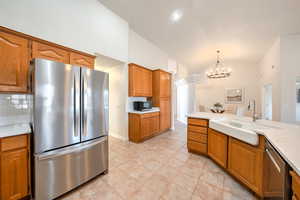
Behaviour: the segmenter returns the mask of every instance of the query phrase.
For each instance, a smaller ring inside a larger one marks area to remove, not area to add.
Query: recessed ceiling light
[[[181,10],[175,10],[171,15],[170,20],[171,18],[171,21],[175,22],[179,21],[182,17],[183,14]]]

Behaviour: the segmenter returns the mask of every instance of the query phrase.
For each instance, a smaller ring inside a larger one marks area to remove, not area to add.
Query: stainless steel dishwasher
[[[264,193],[265,199],[280,200],[290,200],[291,198],[291,180],[289,174],[289,168],[288,164],[284,161],[274,147],[268,142],[266,142],[264,161]]]

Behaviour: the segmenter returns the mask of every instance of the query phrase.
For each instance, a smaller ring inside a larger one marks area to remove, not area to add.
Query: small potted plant
[[[211,109],[212,112],[215,113],[223,113],[225,111],[222,104],[218,102],[216,103],[215,103]]]

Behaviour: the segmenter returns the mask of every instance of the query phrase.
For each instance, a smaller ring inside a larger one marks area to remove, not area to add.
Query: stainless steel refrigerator
[[[41,59],[35,59],[32,65],[31,75],[34,105],[33,112],[33,127],[34,165],[34,198],[37,200],[48,200],[56,198],[98,175],[104,172],[108,169],[108,86],[108,74],[106,73],[82,67]]]

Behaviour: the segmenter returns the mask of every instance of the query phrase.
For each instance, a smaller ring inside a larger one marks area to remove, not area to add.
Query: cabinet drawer
[[[160,113],[158,112],[152,112],[154,113],[149,113],[143,114],[142,113],[141,118],[148,118],[152,117],[159,116]]]
[[[300,197],[300,176],[299,176],[293,171],[290,172],[290,173],[292,177],[292,188],[295,196],[296,195],[298,197]]]
[[[195,132],[205,134],[207,134],[207,128],[203,127],[196,126],[190,125],[189,124],[188,129],[189,133],[191,130],[191,132]]]
[[[191,140],[202,143],[205,143],[206,145],[207,141],[207,134],[205,134],[194,132],[189,131],[188,134],[188,139]]]
[[[207,154],[207,144],[205,144],[193,141],[188,141],[187,144],[189,150],[195,151],[200,153]]]
[[[195,125],[207,127],[208,125],[208,120],[203,119],[189,118],[188,119],[188,124],[191,125]]]
[[[7,151],[16,149],[21,148],[27,147],[27,135],[22,135],[20,136],[15,136],[11,137],[3,138],[1,142],[1,151]]]

